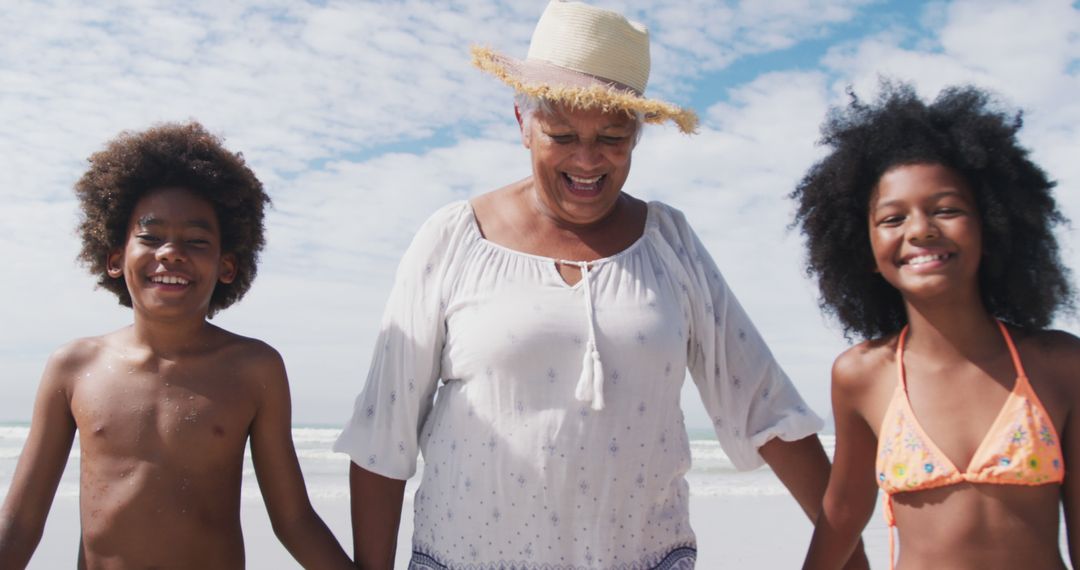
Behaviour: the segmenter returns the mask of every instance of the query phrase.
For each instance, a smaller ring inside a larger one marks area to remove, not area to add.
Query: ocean
[[[687,476],[692,496],[757,496],[786,494],[784,487],[767,467],[745,472],[736,471],[711,431],[690,429],[689,432],[693,466]],[[292,430],[294,442],[309,494],[314,499],[348,499],[348,456],[331,451],[331,446],[339,432],[339,428],[299,426]],[[5,496],[19,456],[25,443],[29,430],[28,424],[0,424],[0,494]],[[78,496],[79,451],[77,437],[57,493],[57,498],[74,498]],[[249,453],[246,455],[242,492],[244,501],[262,502]],[[406,487],[406,501],[410,503],[420,476],[414,476]],[[831,456],[834,437],[824,434],[822,440]]]
[[[745,472],[736,471],[710,430],[689,430],[692,464],[687,476],[692,496],[701,498],[691,502],[691,518],[699,537],[708,537],[707,544],[699,543],[699,567],[797,567],[801,561],[812,529],[768,466]],[[315,426],[294,427],[292,434],[309,495],[342,544],[349,545],[347,456],[330,451],[340,429]],[[79,454],[77,439],[57,493],[45,535],[29,568],[33,570],[55,568],[74,560],[77,543],[70,538],[77,531]],[[274,538],[266,516],[249,454],[246,458],[242,490],[242,512],[249,567],[265,570],[294,570],[297,566]],[[0,424],[0,498],[5,497],[19,456],[30,429],[27,424]],[[879,512],[873,515],[862,536],[874,565],[886,563],[888,554],[888,531]],[[399,565],[407,558],[413,496],[420,478],[419,473],[407,483],[404,509],[403,536],[398,547]],[[768,535],[741,530],[767,527],[789,536],[786,540],[766,542]],[[831,458],[836,437],[827,433],[819,436]],[[1062,523],[1060,540],[1063,556],[1067,557],[1065,527]]]

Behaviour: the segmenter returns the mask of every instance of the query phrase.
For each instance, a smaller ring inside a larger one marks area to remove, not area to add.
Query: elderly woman
[[[696,128],[694,113],[643,96],[649,70],[647,30],[618,14],[577,3],[555,1],[548,6],[536,28],[527,60],[519,61],[474,48],[474,63],[514,87],[523,145],[531,153],[532,175],[493,192],[440,209],[422,226],[400,264],[365,387],[335,449],[349,454],[356,558],[362,567],[391,568],[405,481],[415,472],[418,448],[424,455],[423,479],[416,494],[412,568],[678,568],[693,568],[697,549],[688,516],[690,450],[679,399],[686,368],[697,385],[726,454],[742,470],[768,462],[810,516],[817,513],[828,475],[828,461],[814,433],[822,425],[790,384],[681,213],[665,204],[644,202],[623,191],[643,122],[673,121],[686,133]]]

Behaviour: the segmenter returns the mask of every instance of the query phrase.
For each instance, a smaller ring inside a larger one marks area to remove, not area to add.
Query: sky
[[[73,338],[101,334],[130,324],[132,316],[76,262],[78,214],[72,188],[92,154],[121,131],[143,129],[164,121],[198,120],[246,158],[273,198],[258,276],[248,296],[213,319],[222,327],[267,341],[283,354],[289,371],[296,424],[343,425],[361,385],[397,261],[424,218],[446,203],[476,196],[529,175],[529,161],[514,120],[510,88],[470,67],[468,48],[476,43],[522,58],[545,0],[388,1],[196,0],[182,2],[5,0],[0,26],[0,257],[6,269],[0,283],[0,421],[28,422],[38,379],[48,354]],[[845,102],[846,89],[872,98],[882,76],[909,81],[928,99],[950,84],[971,83],[992,90],[1007,108],[1025,111],[1021,141],[1058,184],[1057,198],[1067,217],[1080,221],[1080,3],[1061,0],[911,2],[862,0],[597,0],[594,4],[621,12],[649,26],[653,69],[647,94],[696,109],[703,120],[699,134],[687,137],[672,126],[649,126],[636,149],[625,191],[640,198],[663,201],[685,212],[736,294],[811,407],[827,417],[830,362],[848,345],[836,323],[820,315],[814,284],[805,277],[801,239],[790,225],[794,204],[786,197],[824,150],[815,143],[828,108]],[[682,397],[691,428],[710,424],[689,381]],[[1065,263],[1080,269],[1077,231],[1064,227],[1059,233]],[[1055,325],[1078,334],[1078,321],[1065,319]]]

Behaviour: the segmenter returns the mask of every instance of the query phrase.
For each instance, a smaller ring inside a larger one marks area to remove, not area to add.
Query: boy
[[[225,331],[207,322],[207,318],[241,298],[255,277],[257,256],[263,245],[263,208],[270,200],[241,156],[229,152],[199,124],[165,124],[140,133],[124,133],[90,158],[90,168],[75,187],[82,209],[80,258],[99,279],[99,285],[117,294],[122,305],[133,307],[134,324],[100,337],[79,339],[57,350],[48,361],[38,393],[29,434],[0,514],[0,568],[24,568],[37,545],[77,428],[81,451],[81,528],[79,568],[243,568],[245,553],[239,520],[244,448],[250,435],[253,464],[275,533],[296,559],[307,568],[351,568],[351,562],[309,503],[291,438],[289,389],[280,354],[266,344]]]

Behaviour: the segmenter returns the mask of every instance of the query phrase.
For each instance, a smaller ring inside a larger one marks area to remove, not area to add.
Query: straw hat
[[[647,122],[656,123],[671,120],[685,133],[694,133],[699,119],[694,112],[665,102],[644,97],[650,69],[648,28],[639,23],[630,21],[621,14],[576,2],[552,0],[546,8],[535,28],[526,60],[519,60],[495,52],[488,48],[473,46],[472,51],[473,64],[503,81],[519,92],[578,108],[594,108],[642,112]]]

